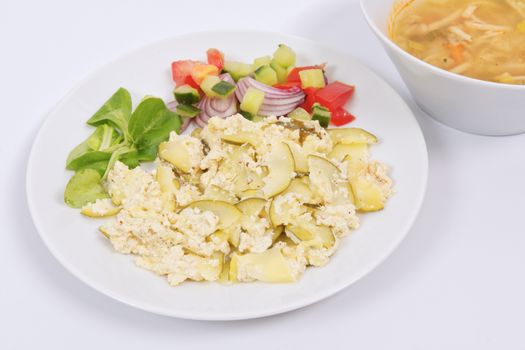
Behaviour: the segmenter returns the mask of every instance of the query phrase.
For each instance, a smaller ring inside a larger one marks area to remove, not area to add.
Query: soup
[[[404,50],[434,66],[459,74],[482,80],[513,84],[525,84],[525,0],[414,0],[395,8],[390,21],[389,33],[393,41]]]

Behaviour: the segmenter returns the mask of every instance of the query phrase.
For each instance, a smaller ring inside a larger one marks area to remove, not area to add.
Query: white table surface
[[[111,347],[134,349],[228,348],[261,349],[307,348],[389,349],[525,349],[525,135],[497,138],[469,135],[438,124],[418,110],[389,60],[365,23],[356,0],[268,0],[251,5],[249,1],[123,1],[94,0],[81,2],[55,0],[31,1],[2,0],[0,8],[0,102],[2,172],[0,180],[0,349],[106,349]],[[400,248],[376,270],[358,283],[329,299],[303,309],[278,316],[248,321],[217,323],[177,320],[146,313],[111,300],[83,284],[61,267],[46,249],[37,234],[28,213],[24,186],[26,163],[31,142],[48,111],[77,82],[96,68],[135,48],[177,34],[217,28],[269,29],[273,31],[295,34],[330,44],[359,58],[386,79],[403,97],[412,108],[424,132],[429,149],[430,171],[427,195],[418,220]]]

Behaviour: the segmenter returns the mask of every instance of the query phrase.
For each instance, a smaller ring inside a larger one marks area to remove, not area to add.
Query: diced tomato
[[[196,61],[188,60],[178,60],[180,61],[176,61],[172,62],[172,77],[176,85],[181,85],[185,83],[185,81],[186,77],[190,75],[194,66],[194,65],[198,63]]]
[[[193,79],[191,75],[188,75],[185,80],[184,83],[198,90],[199,93],[202,97],[203,93],[203,92],[199,85]]]
[[[336,126],[341,126],[349,123],[355,120],[355,116],[354,116],[343,108],[344,107],[340,107],[331,112],[331,123]]]
[[[306,95],[305,101],[300,106],[308,112],[311,113],[313,104],[317,102],[316,99],[316,93],[317,93],[319,89],[315,88],[307,88],[303,90]]]
[[[213,65],[217,67],[219,71],[221,71],[224,65],[224,54],[220,51],[219,50],[214,48],[211,48],[207,50],[207,60],[208,64]]]
[[[320,69],[324,70],[324,65],[316,65],[314,66],[310,66],[296,67],[291,70],[287,77],[287,82],[301,82],[299,74],[300,71],[312,69]]]
[[[301,83],[299,82],[289,82],[285,83],[279,83],[272,86],[279,89],[281,89],[286,90],[291,88],[298,87],[300,88],[301,87]]]
[[[191,72],[191,76],[193,79],[197,84],[201,84],[205,77],[209,75],[213,75],[218,76],[219,72],[218,68],[214,65],[197,63],[193,67]]]
[[[327,85],[323,88],[318,91],[316,95],[316,100],[324,106],[333,111],[345,105],[354,93],[356,87],[349,85],[337,81]]]

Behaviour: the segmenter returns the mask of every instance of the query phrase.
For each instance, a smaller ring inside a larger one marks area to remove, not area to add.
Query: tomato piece
[[[355,116],[354,116],[343,108],[344,107],[340,107],[331,112],[331,123],[336,126],[341,126],[349,123],[355,120]]]
[[[291,70],[287,77],[287,82],[301,82],[301,80],[299,74],[300,71],[312,69],[320,69],[324,70],[324,65],[317,65],[313,66],[310,66],[296,67]]]
[[[298,87],[300,88],[301,87],[301,83],[299,82],[289,82],[285,83],[279,83],[272,86],[279,89],[281,89],[286,90],[291,88]]]
[[[344,106],[353,95],[355,90],[354,86],[349,85],[336,81],[325,86],[324,88],[320,89],[316,95],[316,100],[324,106],[333,111],[334,111],[343,106]]]
[[[191,75],[188,75],[185,80],[184,83],[198,90],[199,93],[202,97],[203,93],[203,92],[199,85],[193,79]]]
[[[172,71],[172,76],[173,80],[177,85],[181,85],[185,83],[186,77],[190,75],[194,66],[198,62],[190,60],[178,60],[171,63]]]
[[[191,72],[191,76],[193,79],[197,84],[201,84],[205,77],[209,75],[213,75],[218,76],[219,72],[218,68],[214,65],[197,63],[193,67]]]
[[[319,89],[310,87],[303,90],[306,96],[305,100],[300,106],[308,112],[311,113],[313,104],[317,102],[316,99],[316,93],[317,93]]]
[[[220,50],[213,48],[211,48],[207,50],[207,60],[208,64],[213,65],[217,67],[219,71],[221,71],[224,65],[224,55]]]

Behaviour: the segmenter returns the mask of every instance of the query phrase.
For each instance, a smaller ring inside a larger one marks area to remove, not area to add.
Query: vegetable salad
[[[180,60],[172,62],[172,76],[176,86],[174,94],[177,103],[173,105],[174,110],[184,118],[183,129],[193,121],[202,128],[212,116],[217,116],[224,118],[238,112],[253,122],[269,116],[287,116],[300,120],[317,120],[325,128],[332,124],[340,127],[352,121],[356,118],[345,109],[345,105],[353,95],[355,87],[338,81],[329,82],[325,73],[325,64],[306,66],[296,66],[296,53],[289,47],[281,43],[272,55],[255,58],[251,64],[234,61],[225,60],[225,54],[214,48],[207,50],[207,62],[188,60]]]

